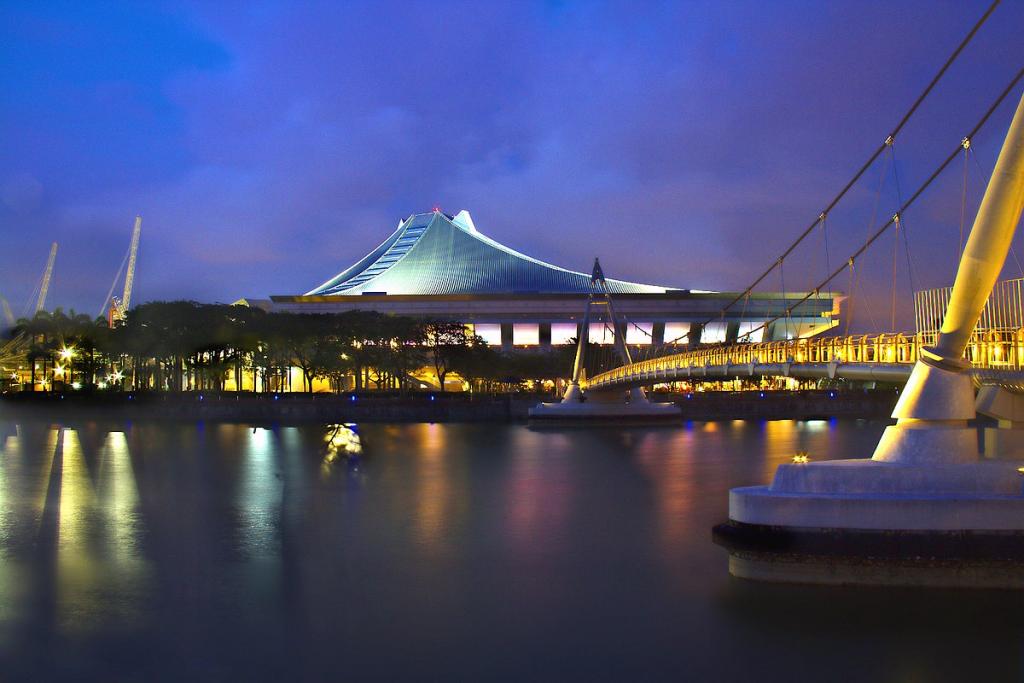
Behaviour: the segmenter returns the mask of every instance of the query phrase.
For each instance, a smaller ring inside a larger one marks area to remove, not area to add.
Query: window
[[[578,330],[576,323],[552,323],[551,328],[551,345],[564,345],[571,344],[576,339]]]
[[[687,336],[691,328],[691,324],[687,322],[665,322],[664,343],[669,344],[689,344],[689,339]]]
[[[539,325],[536,323],[515,323],[513,326],[513,346],[534,346],[539,345]]]
[[[740,322],[738,332],[737,341],[742,342],[752,342],[757,343],[763,341],[766,329],[764,323],[756,321],[749,321],[747,322]]]
[[[490,346],[501,346],[501,325],[497,323],[486,323],[484,324],[478,324],[474,325],[474,333],[481,338]]]
[[[629,345],[648,345],[652,343],[653,329],[653,323],[640,323],[626,322],[626,343]]]
[[[590,323],[588,339],[591,344],[605,344],[610,345],[614,343],[614,332],[611,323],[606,323],[601,322],[597,323]]]
[[[712,322],[705,325],[701,338],[701,344],[707,344],[720,343],[725,342],[727,330],[727,323],[723,322]]]

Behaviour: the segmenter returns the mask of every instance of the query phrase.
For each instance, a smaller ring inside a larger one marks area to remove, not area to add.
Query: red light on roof
[[[433,212],[440,212],[441,209],[440,206],[436,205],[432,208]]]

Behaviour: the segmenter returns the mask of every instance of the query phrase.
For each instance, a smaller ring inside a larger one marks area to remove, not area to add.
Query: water
[[[270,428],[219,424],[50,424],[0,422],[0,677],[4,680],[768,680],[977,681],[1020,680],[1024,669],[1024,601],[1018,593],[826,588],[753,584],[728,578],[725,552],[710,542],[711,525],[726,519],[728,488],[764,481],[799,449],[817,459],[867,456],[884,426],[881,422],[699,422],[680,428],[535,431],[507,425],[359,425],[358,444],[347,430],[324,426]]]

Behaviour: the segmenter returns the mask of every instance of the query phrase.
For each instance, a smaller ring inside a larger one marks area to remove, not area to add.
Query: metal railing
[[[868,334],[843,337],[812,338],[760,343],[744,343],[706,347],[622,366],[586,379],[583,387],[599,387],[625,383],[637,378],[680,377],[679,371],[694,368],[759,365],[788,366],[795,364],[847,364],[912,365],[917,361],[922,347],[926,346],[923,335],[898,333]],[[1013,329],[976,330],[963,356],[975,369],[1020,371],[1024,365],[1024,327]]]
[[[857,364],[885,366],[913,365],[917,360],[921,349],[935,344],[953,287],[917,291],[914,295],[916,333],[891,333],[855,335],[843,337],[815,337],[784,341],[715,345],[663,356],[612,369],[587,379],[583,386],[598,387],[622,384],[642,378],[651,379],[662,377],[669,379],[693,375],[684,371],[688,368],[711,368],[726,369],[730,366],[775,366],[787,370],[793,364]],[[1024,366],[1024,278],[996,282],[963,357],[978,371],[1020,371]]]
[[[997,330],[1015,330],[1024,327],[1024,278],[1019,278],[997,282],[982,311],[974,332]],[[914,292],[915,326],[918,334],[926,345],[934,344],[948,306],[952,286]]]

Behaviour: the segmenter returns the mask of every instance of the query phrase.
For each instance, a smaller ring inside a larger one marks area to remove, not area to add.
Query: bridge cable
[[[734,305],[747,293],[763,281],[779,263],[795,250],[820,222],[822,215],[827,215],[849,191],[893,141],[946,72],[998,6],[1002,0],[995,0],[976,23],[913,103],[889,135],[839,192],[820,213],[818,217],[799,235],[774,263],[759,276],[741,293],[724,306],[722,310],[726,311]],[[710,318],[707,322],[711,322],[714,318]]]
[[[784,264],[780,258],[779,266],[780,284],[782,292],[782,299],[783,305],[785,308],[786,292],[784,270]],[[787,339],[789,339],[791,335],[790,322],[790,317],[786,311],[785,330]]]
[[[898,257],[900,241],[900,220],[898,214],[894,218],[894,238],[892,259],[891,292],[890,331],[895,331],[896,303],[896,292],[898,264]]]
[[[938,177],[956,158],[960,154],[961,146],[958,142],[956,149],[942,161],[932,174],[926,179],[892,217],[884,224],[859,248],[850,256],[850,260],[854,261],[858,258],[883,234],[893,225],[896,217],[905,213]],[[1005,89],[999,95],[967,136],[971,138],[980,130],[1021,79],[1024,75],[1023,67],[1016,74]],[[814,295],[809,292],[793,305],[786,308],[789,313]],[[825,286],[833,279],[842,272],[843,267],[835,271],[815,289]],[[770,324],[778,320],[782,316],[778,316],[764,322],[761,327],[765,328]]]
[[[822,240],[825,259],[825,271],[826,275],[831,269],[830,260],[830,253],[828,240],[827,221],[827,216],[822,215],[822,221],[821,225],[822,229]],[[833,299],[833,295],[831,287],[829,287],[828,294],[828,298],[831,302]]]
[[[881,203],[882,193],[891,168],[894,163],[894,156],[893,149],[894,143],[891,139],[886,142],[887,149],[875,194],[871,213],[865,227],[865,240],[870,238],[872,227],[876,224]],[[850,294],[851,298],[856,296],[858,290],[864,291],[860,281],[861,271],[855,270]],[[878,329],[872,307],[866,308],[872,329]]]
[[[906,217],[901,214],[900,219],[902,230],[903,242],[908,271],[908,280],[911,288],[911,292],[915,291],[915,268],[909,240],[909,229],[906,221]],[[893,168],[897,201],[897,205],[902,205],[902,200],[901,183],[899,178],[898,165],[895,160],[895,148],[893,148]]]
[[[847,315],[845,318],[844,337],[849,335],[849,329],[853,318],[854,304],[854,290],[856,278],[854,261],[851,257],[848,262],[849,272],[849,294],[847,306]]]
[[[963,172],[960,213],[959,236],[959,240],[954,267],[958,266],[964,247],[964,235],[966,212],[968,177],[968,173],[969,165],[968,160],[971,142],[969,138],[965,137],[961,143],[963,150]]]

